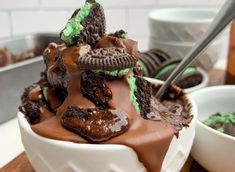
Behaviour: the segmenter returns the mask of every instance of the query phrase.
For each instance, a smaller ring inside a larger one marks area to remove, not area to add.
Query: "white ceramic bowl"
[[[164,8],[162,9],[158,9],[151,12],[150,11],[149,18],[150,32],[151,36],[160,41],[164,41],[169,42],[167,41],[180,42],[195,42],[200,38],[201,38],[203,34],[208,28],[214,17],[217,11],[213,9],[199,8]]]
[[[50,172],[54,171],[63,172],[108,172],[144,172],[145,170],[144,166],[139,161],[135,152],[132,148],[122,145],[114,144],[110,145],[104,144],[78,144],[70,142],[54,140],[45,138],[38,135],[33,132],[23,114],[19,112],[18,117],[21,134],[22,142],[25,148],[26,153],[32,165],[37,172]],[[161,172],[176,172],[180,170],[188,157],[193,141],[195,134],[195,128],[197,117],[197,109],[193,100],[188,98],[192,105],[192,113],[194,116],[189,128],[185,128],[181,131],[178,139],[174,136],[164,160]],[[158,80],[150,79],[154,83],[158,83]]]
[[[223,114],[229,112],[235,112],[235,86],[216,86],[214,87],[209,87],[195,92],[190,95],[195,101],[198,107],[198,118],[196,130],[196,134],[192,150],[192,154],[193,158],[209,171],[214,172],[235,172],[235,162],[234,164],[235,156],[235,137],[230,136],[219,132],[203,124],[201,121],[206,119],[212,114],[219,112]]]
[[[166,42],[162,42],[157,40],[153,38],[150,38],[149,46],[152,50],[152,48],[156,48],[161,49],[166,52],[171,56],[174,58],[180,59],[184,58],[187,54],[192,48],[195,44],[196,43],[182,43]],[[224,43],[222,40],[218,40],[218,41],[212,43],[198,59],[195,60],[194,64],[198,66],[199,66],[207,71],[211,70],[217,61],[220,57],[222,52],[225,50],[223,44]]]

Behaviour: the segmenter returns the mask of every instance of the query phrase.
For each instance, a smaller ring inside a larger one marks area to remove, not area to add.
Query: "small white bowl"
[[[234,161],[235,157],[235,137],[230,136],[217,131],[205,125],[200,121],[207,119],[209,116],[218,112],[223,114],[229,112],[235,112],[235,86],[217,86],[213,87],[209,87],[195,92],[189,95],[193,99],[194,99],[198,107],[198,118],[196,130],[196,134],[191,154],[192,154],[193,158],[209,171],[218,172],[235,172],[235,165]]]
[[[169,54],[171,57],[179,59],[183,59],[192,48],[193,46],[194,48],[195,43],[181,43],[167,42],[159,41],[154,38],[151,37],[149,43],[149,45],[150,49],[155,48],[161,49]],[[197,58],[193,64],[194,64],[197,66],[199,66],[207,71],[211,70],[217,61],[220,57],[222,52],[226,50],[227,49],[222,49],[224,48],[223,43],[225,43],[221,40],[219,40],[217,41],[212,43],[198,59]]]
[[[167,41],[180,42],[195,42],[200,38],[201,38],[203,34],[208,28],[213,19],[216,14],[216,10],[212,9],[200,8],[165,8],[161,9],[158,9],[151,12],[150,11],[149,18],[150,32],[151,36],[160,41],[164,41],[169,42]]]
[[[71,171],[72,172],[109,172],[111,171],[116,172],[142,172],[146,171],[144,166],[138,159],[137,155],[133,149],[124,145],[112,144],[78,144],[70,142],[49,139],[40,136],[33,132],[29,124],[22,113],[18,112],[18,117],[21,134],[22,142],[25,148],[26,153],[32,165],[37,172],[50,172],[54,171],[65,172]],[[171,143],[163,163],[161,172],[175,172],[180,171],[190,152],[195,134],[195,127],[197,119],[197,107],[193,100],[190,97],[189,100],[192,105],[191,112],[194,116],[188,128],[184,128],[179,134],[179,138],[174,137]],[[153,83],[159,83],[156,79],[148,79]]]

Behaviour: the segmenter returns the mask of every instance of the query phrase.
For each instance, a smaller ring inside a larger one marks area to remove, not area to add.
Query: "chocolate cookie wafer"
[[[124,49],[116,48],[99,48],[101,49],[96,49],[92,51],[91,51],[84,55],[78,58],[77,63],[78,67],[83,70],[104,70],[111,71],[124,69],[128,68],[133,67],[136,65],[137,59],[133,56],[128,54]]]
[[[141,56],[140,60],[146,65],[145,68],[147,68],[148,74],[145,76],[151,77],[155,77],[155,76],[159,71],[163,67],[171,63],[177,62],[180,60],[176,59],[175,59],[170,56],[165,52],[161,50],[157,49],[152,49],[146,52],[142,53],[141,52]]]
[[[113,36],[114,37],[127,39],[128,37],[127,31],[126,33],[124,30],[119,30],[114,33],[109,34],[108,36]]]
[[[146,80],[141,77],[137,77],[136,75],[136,81],[137,89],[135,93],[135,95],[137,99],[137,101],[140,107],[140,115],[145,119],[147,119],[147,115],[150,111],[151,103],[150,104],[151,100],[152,90],[152,86],[150,82]]]
[[[64,42],[68,45],[81,44],[88,44],[92,45],[96,43],[101,37],[105,35],[106,27],[105,19],[105,15],[103,9],[103,8],[100,4],[95,1],[94,1],[88,0],[83,7],[75,11],[65,27],[62,31],[61,30],[60,36],[63,42]]]

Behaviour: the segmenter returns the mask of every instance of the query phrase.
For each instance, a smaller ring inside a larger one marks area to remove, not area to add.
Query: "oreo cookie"
[[[152,90],[152,84],[144,78],[135,76],[136,80],[137,91],[136,89],[135,94],[135,95],[140,108],[140,115],[145,119],[147,119],[147,114],[150,113],[151,104]]]
[[[198,72],[196,67],[190,66],[190,68],[189,66],[175,83],[175,85],[176,85],[183,89],[190,88],[200,84],[202,82],[203,78],[202,74],[199,72]],[[178,63],[174,63],[164,67],[156,76],[155,78],[165,81],[173,71],[176,67]]]
[[[129,126],[128,119],[124,113],[122,111],[118,110],[101,110],[96,108],[90,109],[83,109],[76,107],[69,106],[61,118],[61,122],[64,127],[78,134],[88,140],[96,143],[105,141],[111,138],[119,135],[123,133],[128,130]]]
[[[119,30],[114,33],[109,34],[108,36],[111,36],[119,38],[127,39],[128,37],[127,31],[126,33],[124,30]]]
[[[128,68],[133,67],[135,66],[138,59],[137,59],[133,56],[128,54],[124,49],[118,48],[99,48],[101,49],[96,49],[92,51],[91,51],[84,55],[78,58],[77,63],[79,69],[86,70],[96,70],[111,71],[124,69]]]
[[[176,59],[175,59],[170,56],[165,52],[161,50],[157,49],[152,49],[146,52],[141,53],[140,63],[145,69],[145,76],[151,77],[155,77],[155,76],[161,69],[161,68],[170,63],[177,62],[180,60]]]
[[[99,39],[105,35],[106,27],[105,16],[103,8],[100,4],[95,1],[90,0],[88,1],[87,1],[83,7],[75,11],[65,27],[61,32],[60,35],[61,40],[67,44],[67,45],[84,44],[88,44],[92,45],[96,43]]]

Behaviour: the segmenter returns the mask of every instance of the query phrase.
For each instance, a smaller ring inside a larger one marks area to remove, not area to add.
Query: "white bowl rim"
[[[192,19],[194,20],[186,19],[177,19],[179,20],[168,18],[168,19],[160,17],[158,16],[157,18],[156,14],[161,15],[167,16],[166,15],[166,13],[178,12],[197,12],[206,12],[211,14],[213,13],[215,17],[215,15],[218,10],[214,8],[199,8],[201,7],[195,8],[182,8],[178,7],[180,8],[161,8],[153,10],[149,13],[149,18],[154,21],[164,22],[169,23],[184,23],[182,24],[189,23],[197,24],[200,23],[207,23],[212,21],[214,17],[208,17],[204,19]]]
[[[54,144],[61,147],[81,149],[83,149],[85,148],[91,151],[107,151],[111,149],[112,150],[125,150],[126,148],[133,149],[125,145],[117,144],[101,144],[81,143],[77,143],[69,141],[65,141],[47,138],[39,135],[32,130],[30,125],[22,112],[18,111],[17,115],[18,117],[19,126],[23,127],[23,130],[28,133],[32,136],[45,142],[50,144]],[[196,105],[195,101],[191,98],[190,94],[186,94],[187,96],[187,98],[190,102],[192,106],[191,111],[192,116],[193,114],[193,118],[190,124],[196,122],[198,114],[197,106]],[[151,78],[145,78],[156,83],[163,83],[163,81]],[[181,133],[188,127],[184,127],[180,132],[179,130],[179,138]]]
[[[218,86],[215,86],[207,87],[191,93],[190,94],[189,96],[193,96],[193,94],[198,94],[209,91],[213,92],[220,91],[225,89],[228,90],[233,90],[234,92],[235,88],[235,85],[222,85]],[[231,140],[231,141],[235,141],[235,137],[218,131],[204,124],[200,121],[199,117],[198,116],[197,125],[198,125],[204,129],[209,131],[213,133],[219,137]]]

